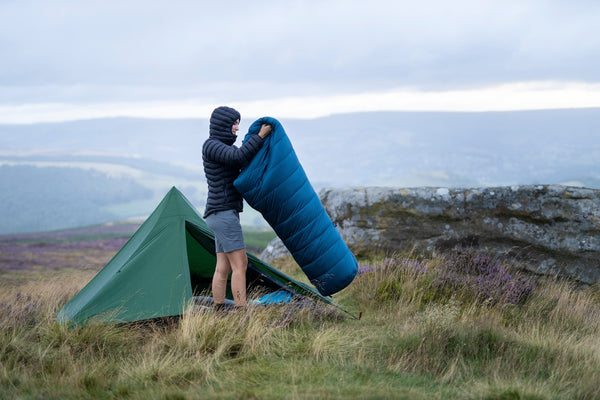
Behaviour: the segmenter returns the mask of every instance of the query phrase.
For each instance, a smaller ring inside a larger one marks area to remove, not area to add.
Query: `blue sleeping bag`
[[[273,118],[265,117],[253,122],[244,140],[258,133],[264,123],[272,125],[272,133],[266,138],[263,146],[249,164],[233,183],[249,205],[260,212],[286,246],[305,274],[322,295],[330,295],[343,289],[351,283],[357,272],[357,261],[345,243],[326,212],[308,179],[280,122]]]

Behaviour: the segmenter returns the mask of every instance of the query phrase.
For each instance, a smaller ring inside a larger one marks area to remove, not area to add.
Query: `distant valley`
[[[600,109],[558,110],[481,113],[403,112],[354,113],[307,120],[280,119],[311,182],[317,191],[325,187],[366,186],[428,186],[467,187],[557,183],[600,188]],[[177,186],[202,213],[206,192],[200,150],[207,136],[208,124],[206,119],[162,120],[123,118],[108,118],[72,122],[25,125],[0,125],[0,233],[59,229],[90,224],[147,217],[171,186]],[[264,225],[259,215],[247,207],[243,222],[248,225]],[[243,120],[241,130],[247,129],[252,120]]]

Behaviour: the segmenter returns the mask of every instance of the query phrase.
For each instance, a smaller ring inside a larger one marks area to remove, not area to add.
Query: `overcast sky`
[[[383,110],[491,110],[578,107],[600,107],[600,0],[533,1],[440,0],[282,1],[170,1],[0,0],[0,123],[61,120],[120,115],[155,117],[206,117],[215,106],[226,104],[240,108],[243,114],[259,116],[313,117],[337,112]]]

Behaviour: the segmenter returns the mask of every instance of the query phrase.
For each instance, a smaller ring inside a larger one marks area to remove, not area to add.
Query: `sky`
[[[120,116],[163,118],[207,118],[214,107],[227,104],[240,110],[243,116],[263,117],[312,118],[336,113],[385,110],[428,111],[489,111],[592,107],[600,107],[600,3],[596,0],[557,0],[513,1],[464,0],[276,1],[170,1],[107,0],[103,2],[82,0],[0,0],[0,123],[29,123]]]

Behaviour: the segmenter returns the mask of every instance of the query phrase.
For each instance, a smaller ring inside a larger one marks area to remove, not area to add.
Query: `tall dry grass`
[[[360,321],[310,309],[297,310],[286,307],[258,308],[223,315],[189,305],[181,320],[119,325],[91,324],[74,328],[55,323],[55,312],[92,277],[88,273],[74,274],[69,278],[41,279],[12,286],[0,285],[0,399],[34,398],[113,399],[291,398],[524,399],[600,399],[597,382],[600,375],[600,291],[598,287],[579,288],[567,282],[541,279],[524,300],[514,304],[494,290],[501,300],[478,297],[473,285],[442,287],[436,279],[447,275],[450,258],[416,259],[397,256],[368,261],[352,285],[334,299],[355,314],[363,312]],[[285,269],[293,273],[288,259]]]

